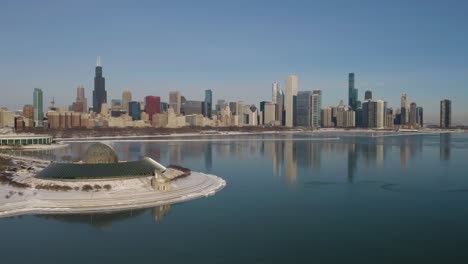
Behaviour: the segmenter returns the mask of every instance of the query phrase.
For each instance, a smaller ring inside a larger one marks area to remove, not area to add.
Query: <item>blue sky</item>
[[[468,2],[464,1],[202,1],[1,1],[0,6],[0,105],[15,109],[32,102],[33,87],[44,88],[45,102],[54,98],[59,106],[70,105],[76,95],[76,88],[81,82],[85,87],[88,100],[92,100],[93,79],[96,56],[101,55],[108,94],[108,100],[121,97],[122,90],[129,87],[135,99],[141,99],[146,95],[160,95],[166,101],[169,90],[180,90],[188,99],[203,99],[204,89],[212,89],[214,99],[222,98],[232,101],[241,100],[252,103],[270,99],[271,83],[276,80],[281,81],[283,87],[288,74],[295,73],[299,75],[299,90],[322,89],[324,106],[337,105],[340,99],[347,99],[347,76],[349,72],[356,72],[356,83],[361,100],[366,89],[371,89],[376,97],[387,100],[391,106],[399,105],[401,92],[408,92],[410,100],[425,108],[426,120],[437,122],[439,101],[445,97],[453,100],[454,122],[468,123],[468,108],[465,102],[468,98]]]

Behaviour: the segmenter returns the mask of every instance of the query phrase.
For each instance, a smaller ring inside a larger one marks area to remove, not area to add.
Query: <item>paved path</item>
[[[35,213],[39,214],[46,213],[85,213],[122,210],[152,207],[177,203],[199,198],[210,196],[225,187],[226,182],[217,176],[194,172],[190,176],[172,181],[170,191],[156,191],[143,184],[137,185],[133,184],[127,189],[105,191],[101,190],[97,192],[71,191],[66,192],[60,191],[39,190],[31,188],[27,189],[17,189],[7,185],[3,185],[0,190],[0,217]],[[9,194],[10,198],[6,198]]]

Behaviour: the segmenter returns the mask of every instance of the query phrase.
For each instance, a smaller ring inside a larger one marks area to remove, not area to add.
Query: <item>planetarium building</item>
[[[129,178],[154,176],[161,179],[172,178],[167,174],[168,169],[152,159],[147,157],[137,161],[124,162],[120,162],[114,150],[108,145],[101,143],[95,143],[87,149],[86,153],[81,161],[77,163],[52,163],[47,167],[36,175],[36,178],[60,180],[73,180],[86,179],[93,180]]]

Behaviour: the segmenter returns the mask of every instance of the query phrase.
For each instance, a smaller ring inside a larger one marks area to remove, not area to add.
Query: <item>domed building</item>
[[[95,143],[88,148],[81,162],[77,163],[52,163],[47,167],[38,173],[36,177],[44,179],[60,179],[65,180],[88,179],[116,179],[142,177],[154,176],[163,182],[168,176],[171,177],[172,173],[168,174],[165,167],[149,157],[145,157],[136,161],[124,162],[120,162],[114,150],[108,145],[101,143]]]
[[[113,149],[109,146],[105,144],[99,142],[92,145],[88,148],[85,154],[83,161],[83,163],[91,164],[112,163],[117,163],[118,159],[117,155]]]

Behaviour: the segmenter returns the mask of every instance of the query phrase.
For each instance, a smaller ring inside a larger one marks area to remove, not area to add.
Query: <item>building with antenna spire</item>
[[[94,87],[93,96],[93,110],[96,114],[101,112],[101,107],[103,103],[107,103],[107,93],[105,89],[105,79],[103,75],[100,56],[98,56],[97,59],[97,65],[95,69]]]

